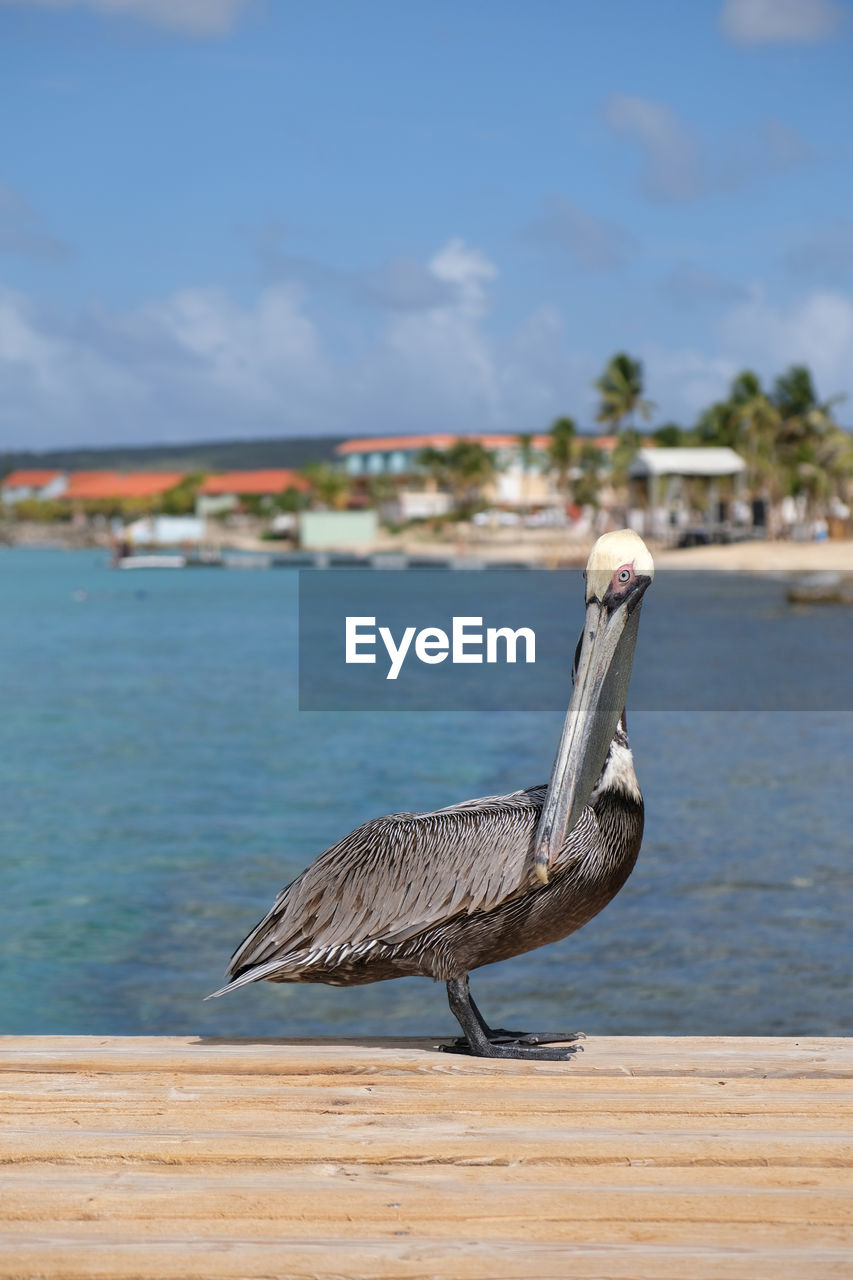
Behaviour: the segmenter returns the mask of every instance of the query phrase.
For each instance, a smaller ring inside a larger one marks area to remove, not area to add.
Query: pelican
[[[444,1048],[484,1057],[565,1060],[578,1050],[579,1033],[523,1033],[489,1028],[470,995],[468,974],[480,966],[512,957],[572,934],[603,909],[623,885],[633,868],[641,845],[644,811],[627,737],[624,711],[643,595],[654,575],[652,557],[642,540],[629,530],[602,535],[592,549],[585,573],[586,616],[574,661],[572,696],[549,783],[504,795],[469,800],[428,813],[398,813],[369,821],[326,850],[277,897],[271,910],[237,948],[229,964],[230,981],[212,995],[217,997],[259,980],[350,986],[416,974],[445,982],[451,1009],[464,1036]]]

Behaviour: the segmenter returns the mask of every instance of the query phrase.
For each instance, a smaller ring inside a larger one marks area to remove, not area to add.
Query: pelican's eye
[[[627,583],[632,578],[632,570],[626,566],[619,570],[616,576],[618,582],[623,583]]]

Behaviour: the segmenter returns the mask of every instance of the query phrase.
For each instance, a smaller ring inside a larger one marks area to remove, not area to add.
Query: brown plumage
[[[626,538],[608,551],[617,566],[610,585],[588,587],[588,619],[575,662],[582,688],[573,699],[551,783],[506,795],[471,800],[427,813],[400,813],[369,821],[326,850],[278,896],[271,910],[236,950],[229,965],[231,980],[216,997],[258,980],[355,985],[416,974],[446,982],[451,1006],[466,1036],[451,1047],[488,1056],[563,1059],[577,1046],[541,1047],[554,1041],[577,1039],[567,1034],[537,1035],[490,1030],[469,995],[467,975],[472,969],[522,953],[572,934],[602,909],[624,884],[637,859],[643,831],[643,804],[625,731],[624,704],[640,599],[651,578],[650,570],[625,579]],[[600,581],[604,573],[594,551],[590,563]],[[596,721],[586,736],[579,735],[578,722]],[[558,801],[564,804],[562,818],[554,816]],[[567,799],[565,769],[572,775]]]
[[[533,875],[534,841],[546,791],[545,784],[508,795],[471,800],[429,813],[391,815],[367,822],[324,852],[278,896],[272,909],[240,945],[228,965],[232,980],[217,996],[257,980],[350,986],[417,974],[443,981],[461,978],[482,965],[506,959],[568,936],[597,914],[621,888],[636,863],[643,831],[643,802],[633,774],[624,767],[631,756],[621,726],[613,745],[621,758],[617,777],[612,750],[595,797],[568,835],[546,886]]]

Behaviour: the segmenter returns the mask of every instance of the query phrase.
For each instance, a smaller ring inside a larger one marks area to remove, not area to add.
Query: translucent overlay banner
[[[309,570],[299,571],[299,704],[301,710],[564,710],[570,697],[572,660],[584,618],[584,583],[580,571],[514,570]],[[794,605],[787,600],[789,581],[779,575],[659,570],[644,600],[628,706],[636,710],[853,710],[853,607],[844,604]]]

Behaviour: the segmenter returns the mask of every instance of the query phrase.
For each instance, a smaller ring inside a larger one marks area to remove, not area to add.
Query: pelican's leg
[[[488,1027],[471,998],[467,974],[461,978],[448,980],[446,984],[450,1008],[464,1032],[465,1039],[442,1047],[443,1051],[464,1053],[485,1057],[563,1061],[573,1056],[581,1048],[577,1044],[565,1043],[559,1048],[545,1048],[544,1043],[556,1043],[558,1036],[517,1035],[500,1031],[493,1031]],[[566,1035],[565,1040],[576,1040],[578,1035]]]
[[[491,1041],[496,1042],[530,1044],[528,1045],[559,1043],[578,1041],[586,1038],[584,1032],[553,1032],[531,1033],[511,1030],[503,1028],[490,1028],[483,1017],[469,989],[468,995],[471,1006],[482,1027],[484,1032]],[[463,1047],[466,1043],[464,1039],[460,1039],[457,1043]]]

